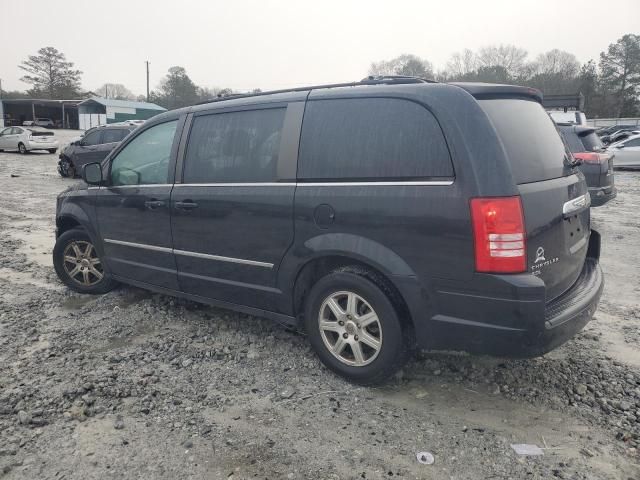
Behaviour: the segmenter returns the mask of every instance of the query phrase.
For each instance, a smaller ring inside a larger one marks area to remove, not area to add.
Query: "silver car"
[[[27,127],[16,126],[6,128],[0,131],[0,151],[7,150],[16,150],[23,154],[33,150],[45,150],[53,154],[57,152],[59,144],[53,132],[37,127]]]
[[[640,134],[634,135],[611,145],[606,149],[615,155],[613,160],[615,168],[640,168]]]

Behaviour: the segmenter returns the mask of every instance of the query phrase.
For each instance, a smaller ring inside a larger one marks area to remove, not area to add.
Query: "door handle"
[[[161,207],[165,206],[165,202],[164,201],[156,200],[150,200],[144,202],[146,208],[150,209],[151,210]]]
[[[198,204],[194,202],[191,200],[184,200],[186,201],[181,201],[175,202],[174,206],[175,206],[176,209],[185,210],[192,210],[198,207]]]

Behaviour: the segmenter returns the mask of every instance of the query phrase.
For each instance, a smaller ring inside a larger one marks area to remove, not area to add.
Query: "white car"
[[[52,119],[48,118],[36,118],[34,125],[37,126],[43,127],[54,128],[55,124]]]
[[[614,154],[613,163],[615,168],[640,168],[640,134],[636,134],[616,143],[612,144],[607,147],[608,151]]]
[[[59,143],[53,132],[36,127],[25,127],[15,126],[2,129],[0,132],[0,151],[7,150],[16,150],[23,154],[33,150],[45,150],[53,154],[58,151]]]

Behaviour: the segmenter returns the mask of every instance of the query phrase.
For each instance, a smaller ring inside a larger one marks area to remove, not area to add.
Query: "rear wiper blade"
[[[569,166],[569,167],[573,168],[577,167],[583,163],[582,159],[575,158],[572,154],[569,158],[569,156],[565,156],[564,161],[565,165]]]

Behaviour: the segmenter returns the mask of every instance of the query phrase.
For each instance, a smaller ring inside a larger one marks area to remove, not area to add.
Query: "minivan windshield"
[[[516,183],[520,184],[546,180],[568,175],[572,172],[566,161],[567,152],[553,121],[540,104],[532,100],[507,98],[478,100],[480,105],[491,120],[504,146],[511,168]]]

